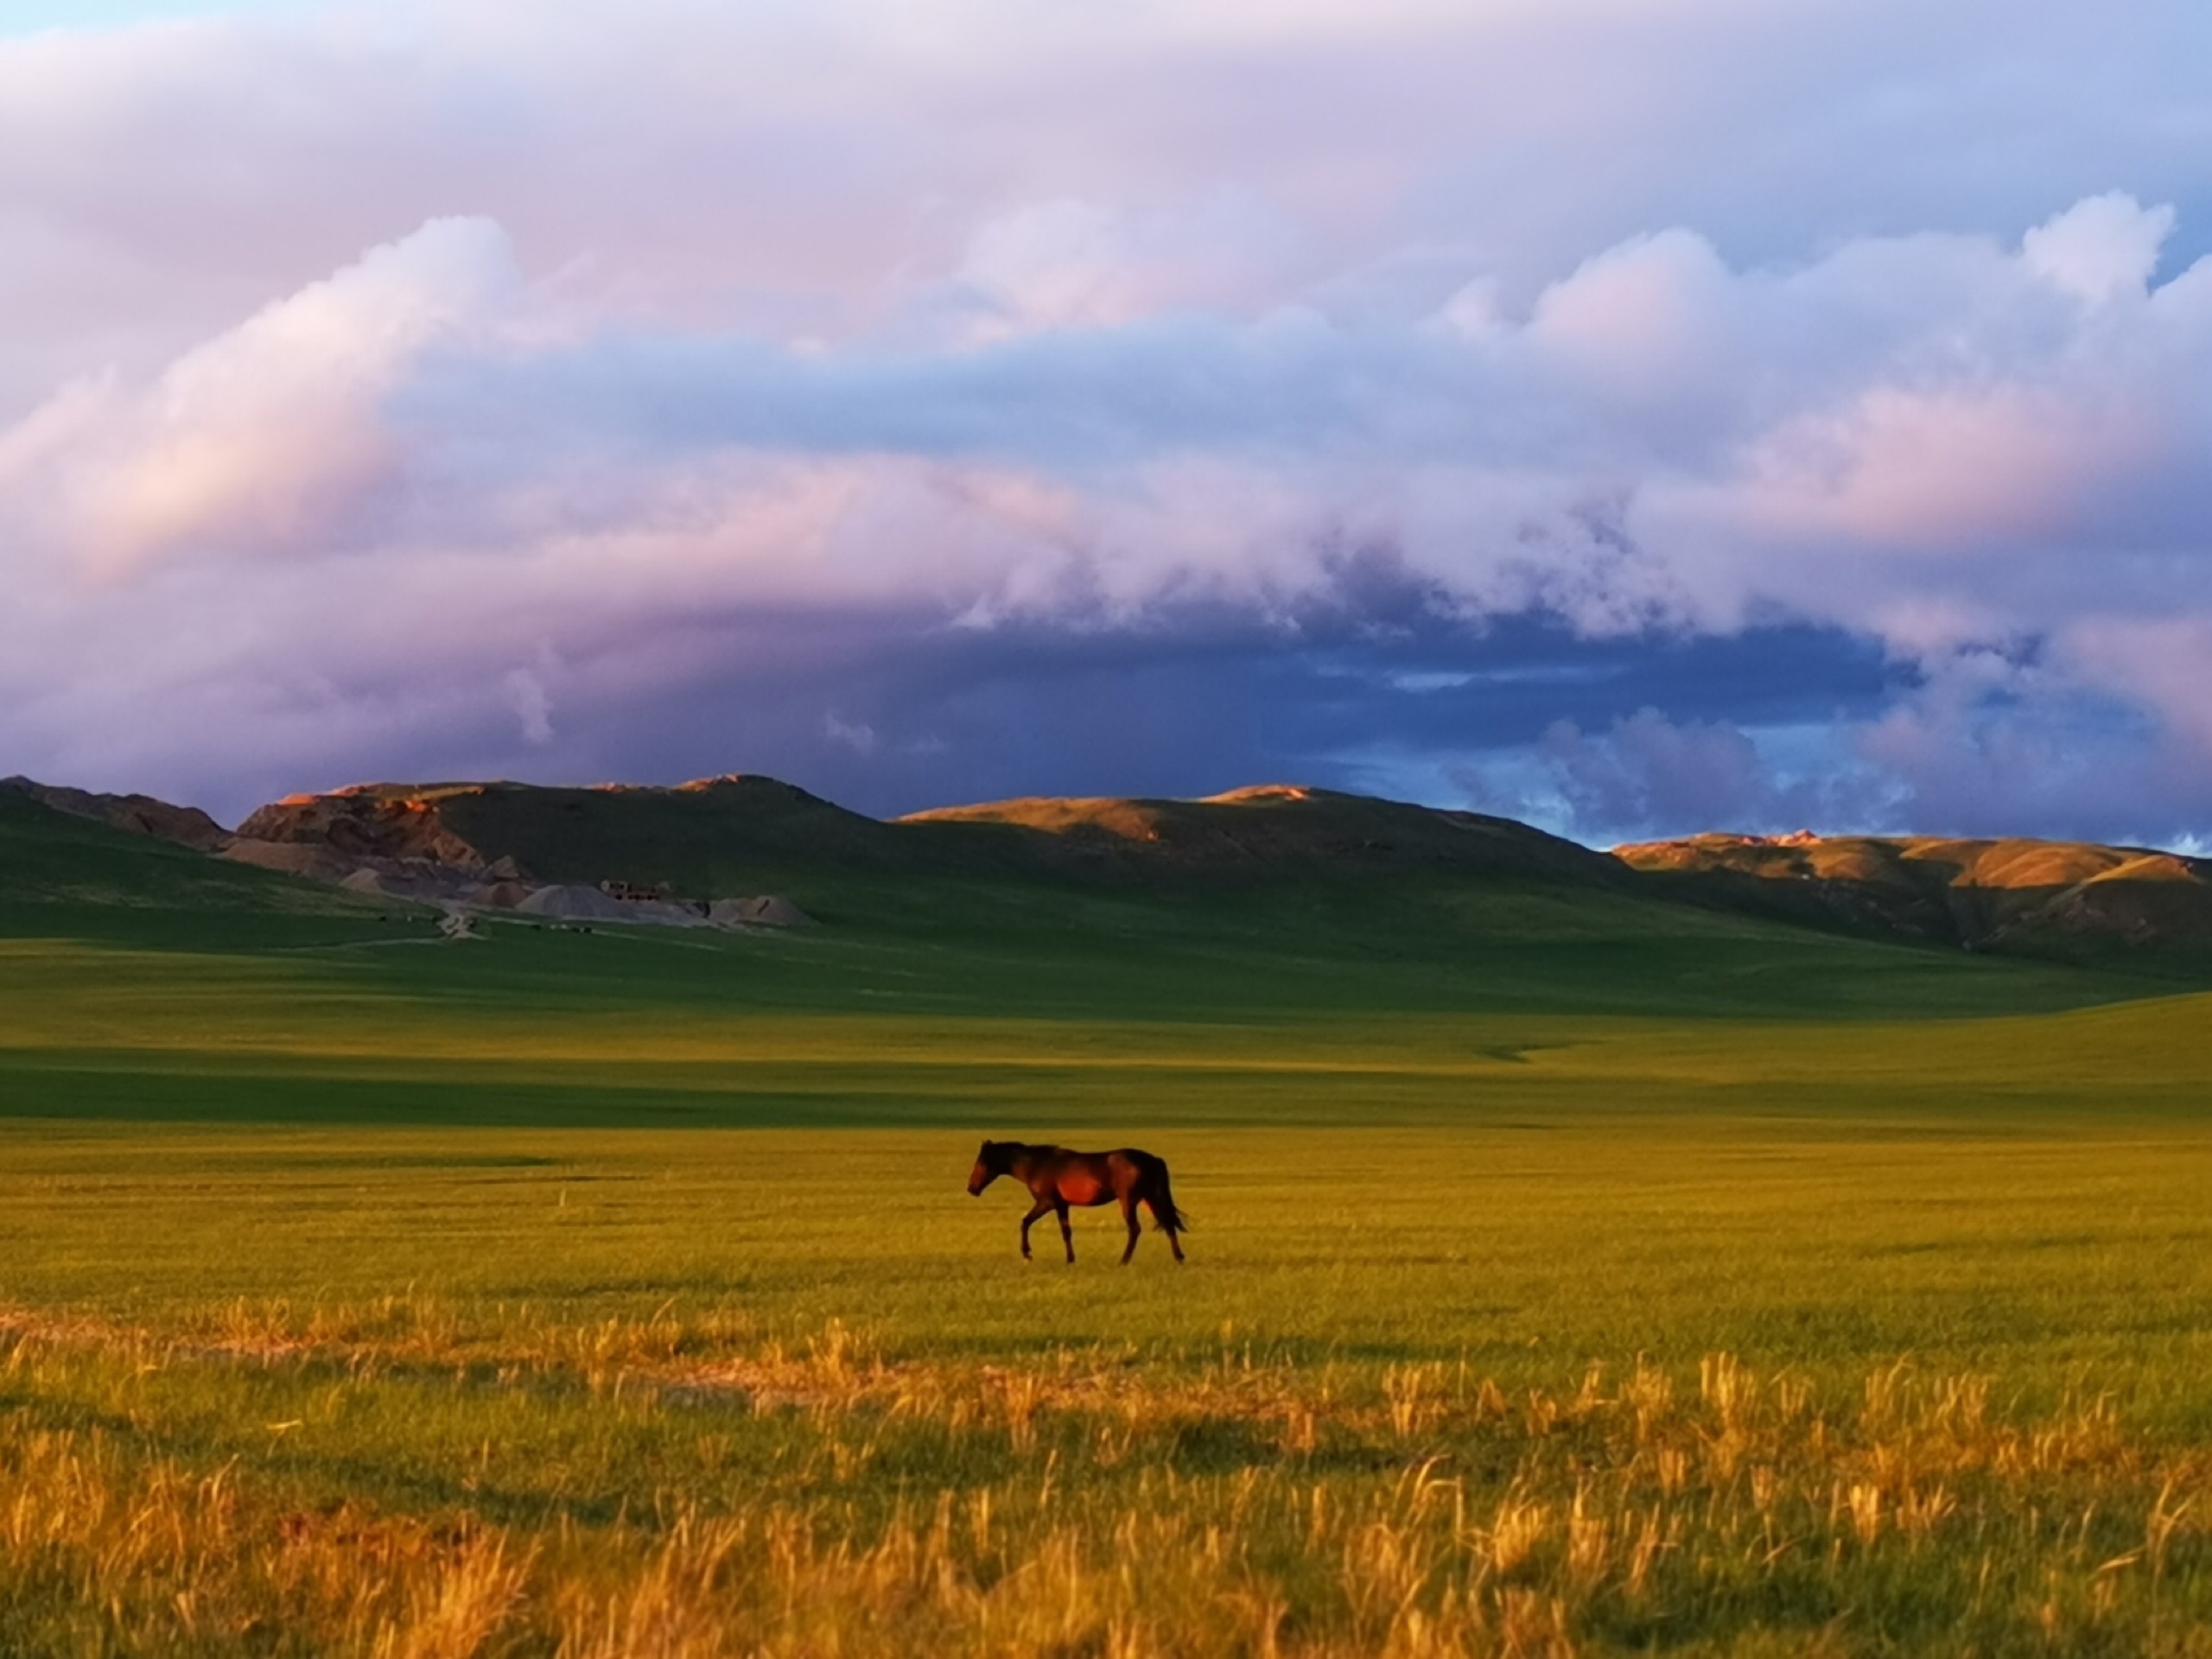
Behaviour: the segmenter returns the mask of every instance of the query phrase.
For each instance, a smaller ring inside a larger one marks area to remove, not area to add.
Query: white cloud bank
[[[1931,22],[1898,8],[1581,7],[1211,9],[1060,22],[982,3],[959,20],[846,3],[767,24],[678,4],[555,24],[486,1],[372,22],[226,22],[0,42],[0,202],[23,255],[0,279],[0,767],[175,791],[233,810],[270,789],[379,772],[755,765],[739,743],[861,766],[948,741],[866,700],[976,697],[1023,652],[1252,637],[1293,653],[1379,559],[1432,619],[1550,613],[1587,639],[1726,635],[1788,621],[1878,641],[1899,677],[1892,707],[1839,718],[1790,771],[1736,727],[1647,710],[1529,735],[1557,817],[1589,832],[1686,827],[1701,803],[1761,820],[1827,814],[2181,836],[2212,821],[2212,264],[2189,258],[2212,198],[2160,142],[2209,108],[2155,65],[2101,105],[2067,90],[2111,42],[2054,7],[2044,46],[2012,67],[2106,175],[2034,140],[1999,167],[1970,129],[2003,96],[1975,72],[1994,9]],[[1903,99],[1893,134],[1854,126],[1875,90]],[[2190,38],[2190,14],[2145,7],[2144,30]]]

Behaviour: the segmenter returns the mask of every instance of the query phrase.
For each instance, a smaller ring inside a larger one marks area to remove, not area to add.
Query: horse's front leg
[[[1066,1260],[1070,1265],[1075,1262],[1069,1207],[1065,1200],[1056,1200],[1054,1205],[1060,1230],[1063,1235]]]
[[[1119,1202],[1127,1229],[1127,1243],[1121,1261],[1121,1265],[1127,1265],[1132,1258],[1141,1236],[1141,1225],[1137,1217],[1137,1205],[1135,1193],[1122,1194]]]
[[[1048,1199],[1038,1198],[1020,1224],[1020,1255],[1025,1261],[1033,1260],[1030,1239],[1030,1230],[1034,1222],[1050,1211],[1053,1206]]]

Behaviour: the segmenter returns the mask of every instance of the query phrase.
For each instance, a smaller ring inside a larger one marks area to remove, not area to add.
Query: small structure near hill
[[[660,885],[609,879],[601,880],[598,885],[601,891],[610,898],[624,903],[664,903],[670,899],[667,890]]]

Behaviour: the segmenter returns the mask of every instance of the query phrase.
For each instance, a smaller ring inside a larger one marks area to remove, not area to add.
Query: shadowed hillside
[[[1512,875],[1610,887],[1623,886],[1615,860],[1515,821],[1293,785],[1260,785],[1198,799],[1031,798],[936,810],[898,820],[901,825],[1007,825],[1031,832],[1028,852],[1042,863],[1062,868],[1255,875],[1325,868],[1346,873],[1417,870]]]
[[[730,775],[667,788],[620,785],[560,789],[507,783],[360,785],[327,794],[293,796],[257,810],[243,823],[230,855],[266,864],[339,868],[362,859],[420,861],[477,872],[508,863],[530,876],[551,880],[649,882],[703,893],[771,868],[898,869],[911,867],[916,849],[893,829],[770,778]]]
[[[245,885],[206,890],[219,908],[300,909],[303,875],[352,887],[362,899],[403,898],[522,920],[709,922],[705,899],[792,907],[851,943],[893,941],[924,953],[923,980],[957,982],[959,951],[977,950],[1009,971],[1014,995],[1140,997],[1147,1002],[1332,999],[1457,1002],[1468,995],[1536,1006],[1886,1006],[1967,948],[1977,955],[2054,958],[2133,976],[2202,981],[2212,968],[2212,891],[2198,862],[2158,852],[2049,842],[1707,836],[1597,853],[1514,821],[1282,785],[1197,799],[1018,799],[877,821],[767,777],[729,775],[674,787],[550,788],[508,783],[383,784],[286,798],[252,813],[216,859],[159,844],[165,830],[206,844],[204,820],[118,798],[88,798],[94,817],[50,810],[27,786],[0,792],[55,836],[65,824],[99,842],[96,864],[114,877],[56,887],[118,904],[141,877],[173,886],[190,872]],[[1837,953],[1845,933],[1879,950]],[[2116,993],[2108,982],[2077,994],[2095,1001]],[[136,834],[94,821],[122,812]]]
[[[1029,798],[932,810],[886,823],[766,777],[728,775],[672,787],[548,788],[513,784],[376,785],[277,802],[247,818],[227,857],[334,880],[365,862],[429,864],[496,880],[634,883],[694,896],[787,892],[811,911],[851,914],[910,909],[917,884],[965,884],[969,906],[1001,906],[1038,889],[1244,893],[1399,893],[1427,879],[1478,879],[1719,910],[1932,945],[2011,954],[2114,957],[2161,972],[2212,952],[2212,889],[2202,862],[2153,850],[2027,840],[1706,836],[1596,852],[1511,820],[1292,785],[1255,786],[1200,799]]]
[[[0,938],[89,941],[195,953],[283,951],[281,979],[341,982],[353,994],[475,1007],[652,1010],[872,1009],[923,1018],[1358,1019],[1422,1012],[1580,1010],[1651,1015],[1729,1012],[1852,1019],[2073,1007],[2143,995],[2155,981],[1897,944],[1674,899],[1617,861],[1506,822],[1339,796],[1270,789],[1211,801],[1017,804],[887,824],[767,779],[724,779],[679,789],[540,789],[505,784],[372,787],[280,803],[251,817],[224,859],[0,794],[0,862],[16,880],[0,897]],[[578,915],[430,893],[429,905],[360,880],[380,868],[466,873],[477,892],[536,881],[656,885],[678,896],[780,894],[823,925],[807,940],[721,932],[696,915],[689,927],[596,927],[607,910]],[[441,936],[463,906],[476,918],[461,943]]]
[[[2153,955],[2212,950],[2212,864],[2158,850],[2027,839],[1968,840],[1926,837],[1821,837],[1802,835],[1782,837],[1711,835],[1618,848],[1614,855],[1680,896],[1795,920],[1829,924],[1975,950],[2076,956],[2124,948]]]
[[[702,893],[772,875],[798,880],[867,874],[959,877],[1023,874],[1109,878],[1177,874],[1221,877],[1423,870],[1513,875],[1607,887],[1624,885],[1616,860],[1513,821],[1294,786],[1259,786],[1198,800],[1030,799],[937,810],[886,823],[858,815],[774,779],[736,774],[667,787],[549,788],[513,784],[366,785],[324,795],[296,796],[258,810],[242,824],[230,856],[269,866],[332,874],[359,859],[417,860],[477,871],[506,860],[530,876],[563,881],[644,881]]]
[[[222,940],[280,941],[365,912],[358,900],[334,887],[246,868],[175,842],[139,825],[120,829],[99,814],[51,806],[29,790],[0,787],[0,938],[65,937],[186,946]],[[156,822],[191,827],[190,822],[156,815]]]
[[[174,842],[203,851],[219,850],[229,840],[228,835],[210,816],[196,808],[178,806],[143,794],[112,795],[47,785],[20,776],[0,779],[0,794],[19,797],[60,812],[103,823],[112,828]]]

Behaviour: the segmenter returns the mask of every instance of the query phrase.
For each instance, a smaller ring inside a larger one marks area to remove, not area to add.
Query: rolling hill
[[[1892,1104],[1982,1099],[2001,1075],[2005,1109],[2039,1110],[2058,1065],[2124,1004],[2174,1010],[2158,1028],[2193,1029],[2202,957],[2057,962],[1899,938],[1682,898],[1674,883],[1519,826],[1349,798],[1274,789],[1205,802],[1015,803],[880,823],[768,779],[718,780],[689,790],[382,789],[290,803],[249,820],[252,842],[334,861],[404,854],[579,880],[606,871],[709,893],[786,892],[826,926],[793,930],[620,926],[490,908],[454,938],[434,909],[205,853],[0,789],[0,1112],[269,1122],[769,1122],[1034,1121],[1075,1109],[1103,1120],[1168,1110],[1265,1122],[1324,1094],[1344,1119],[1452,1116],[1478,1101],[1584,1099],[1631,1111],[1670,1100],[1790,1110],[1844,1089]]]
[[[1837,961],[1819,942],[1847,937],[1896,949],[2052,960],[2188,983],[2212,982],[2212,886],[2203,862],[2156,850],[2023,840],[1707,836],[1597,852],[1510,820],[1291,785],[1257,786],[1199,799],[1032,798],[941,809],[887,822],[862,816],[772,778],[731,774],[680,785],[567,788],[502,783],[380,784],[287,798],[257,810],[231,835],[201,814],[140,797],[98,796],[12,779],[0,788],[15,894],[177,914],[176,893],[226,912],[302,915],[343,881],[363,900],[405,896],[557,918],[696,920],[689,912],[602,901],[599,884],[699,901],[768,895],[851,933],[978,944],[1003,957],[1052,956],[1083,980],[1151,959],[1153,979],[1250,947],[1268,959],[1205,984],[1204,995],[1253,995],[1296,963],[1323,977],[1342,966],[1383,982],[1415,963],[1477,973],[1503,995],[1613,1002],[1726,983],[1745,996],[1744,967],[1790,941],[1822,965],[1792,992],[1771,987],[1751,998],[1802,999]],[[549,887],[594,901],[589,911],[543,903]]]
[[[1058,869],[1249,877],[1326,870],[1349,874],[1418,870],[1516,876],[1609,887],[1623,886],[1615,860],[1513,820],[1294,785],[1251,786],[1199,799],[1028,798],[920,812],[896,821],[901,826],[996,825],[1020,833],[1020,844],[1036,863]]]
[[[1713,835],[1617,848],[1614,855],[1664,890],[1723,907],[1976,950],[2063,957],[2122,950],[2148,956],[2212,951],[2212,863],[2155,849],[2018,838],[1977,840],[1929,837],[1817,836],[1802,834],[1781,837]]]
[[[70,816],[92,819],[118,830],[148,836],[202,851],[219,851],[232,838],[209,815],[196,808],[177,806],[143,794],[113,795],[45,785],[19,775],[0,779],[0,796],[16,796]]]
[[[573,881],[615,880],[702,893],[771,873],[807,878],[866,874],[1125,878],[1179,874],[1227,878],[1319,872],[1460,871],[1620,886],[1618,861],[1514,821],[1294,786],[1257,786],[1198,800],[1031,799],[930,810],[887,823],[858,815],[772,778],[731,774],[670,787],[551,788],[509,783],[363,785],[327,794],[292,796],[251,814],[227,849],[234,860],[339,874],[361,859],[417,860],[476,872],[504,860],[532,877]]]
[[[483,876],[591,884],[610,880],[701,897],[773,890],[826,912],[899,904],[915,880],[1103,890],[1388,887],[1427,877],[1497,879],[1701,907],[1923,944],[2018,955],[2133,954],[2145,965],[2212,950],[2212,865],[2152,849],[2040,841],[1708,835],[1597,852],[1511,820],[1292,785],[1261,785],[1198,799],[1029,798],[933,810],[887,823],[861,816],[773,779],[733,774],[671,787],[549,788],[509,783],[372,785],[281,801],[251,814],[225,855],[332,880],[368,861],[435,865]]]
[[[729,775],[674,786],[546,787],[502,782],[361,785],[327,794],[292,796],[258,809],[244,821],[228,855],[270,865],[317,861],[335,868],[367,858],[424,861],[470,871],[486,871],[505,861],[531,879],[582,882],[620,880],[703,893],[752,879],[760,869],[900,870],[915,867],[917,848],[894,829],[768,777]]]

